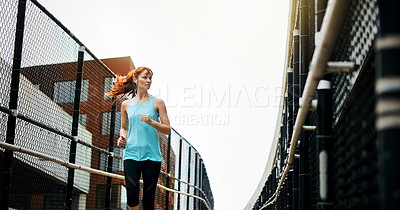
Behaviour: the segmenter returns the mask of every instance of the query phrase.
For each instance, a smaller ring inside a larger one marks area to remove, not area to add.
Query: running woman
[[[169,135],[171,131],[170,123],[167,114],[165,103],[160,99],[153,96],[148,93],[152,83],[153,71],[146,67],[140,67],[130,71],[126,77],[117,76],[116,81],[108,95],[114,97],[121,95],[132,95],[132,99],[125,100],[121,106],[121,121],[120,136],[117,141],[117,146],[125,146],[124,157],[123,155],[124,165],[124,172],[127,194],[127,198],[129,210],[139,210],[139,181],[141,174],[143,178],[143,208],[146,210],[154,210],[154,204],[155,192],[161,167],[162,157],[159,145],[158,132]]]

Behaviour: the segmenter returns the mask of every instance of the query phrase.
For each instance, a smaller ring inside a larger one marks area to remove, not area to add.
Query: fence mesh
[[[28,0],[26,4],[25,21],[17,108],[18,113],[15,131],[15,145],[68,162],[71,152],[73,140],[77,141],[75,164],[80,166],[123,175],[122,160],[123,148],[116,147],[116,140],[119,135],[120,121],[120,109],[123,99],[116,102],[115,127],[111,127],[112,99],[103,93],[110,92],[115,74],[88,50],[84,48],[82,83],[79,107],[78,135],[76,139],[72,138],[72,130],[78,63],[78,55],[82,45],[80,41],[70,35],[69,31],[36,1]],[[8,207],[15,209],[64,209],[66,205],[68,174],[68,168],[56,163],[23,153],[14,152],[9,194],[0,194],[1,198],[9,196]],[[164,186],[204,198],[213,209],[213,198],[204,164],[199,153],[181,136],[174,129],[169,137],[159,133],[160,146],[163,158],[159,183]],[[111,209],[127,209],[126,193],[123,180],[113,178],[109,184],[107,177],[75,169],[72,193],[72,209],[104,209],[109,202]],[[6,142],[8,118],[12,111],[8,109],[10,98],[10,88],[18,5],[19,0],[0,0],[0,142]],[[206,205],[199,200],[157,188],[156,195],[156,209],[206,209]],[[0,148],[1,169],[4,170],[4,149]],[[109,156],[113,150],[112,166],[109,171]],[[107,187],[111,188],[111,199],[106,198]],[[114,128],[114,136],[109,136]],[[1,180],[3,184],[3,174]]]
[[[375,98],[370,96],[374,94],[374,77],[373,58],[369,58],[364,68],[360,74],[360,81],[357,81],[347,102],[342,115],[335,128],[333,135],[333,144],[332,155],[335,171],[333,186],[335,209],[351,208],[352,209],[368,209],[366,208],[378,209],[377,164],[376,138],[374,106],[375,108]]]
[[[332,57],[333,60],[338,60],[353,61],[356,65],[356,69],[351,73],[334,74],[333,79],[333,87],[334,99],[333,108],[334,122],[332,158],[333,166],[335,172],[333,186],[335,209],[349,208],[354,209],[378,208],[377,169],[377,159],[376,142],[375,119],[374,111],[375,107],[374,86],[375,74],[374,59],[372,47],[378,32],[378,6],[376,0],[365,0],[361,1],[353,1],[350,9],[349,16],[343,28],[340,40],[345,40],[338,44]]]

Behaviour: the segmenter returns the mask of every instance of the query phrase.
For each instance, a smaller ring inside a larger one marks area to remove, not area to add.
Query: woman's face
[[[152,83],[152,75],[146,70],[142,72],[141,72],[138,77],[136,81],[137,87],[139,89],[145,90],[149,90]]]

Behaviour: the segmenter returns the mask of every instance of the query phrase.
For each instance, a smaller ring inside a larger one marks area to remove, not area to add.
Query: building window
[[[100,157],[99,170],[107,171],[108,163],[108,154],[106,154],[102,152],[100,152]],[[113,158],[113,161],[112,172],[119,171],[123,171],[123,163],[122,159],[117,158]],[[114,147],[113,154],[114,152],[114,155],[122,157],[123,155],[124,148],[120,147]],[[103,148],[106,149],[108,152],[108,148]]]
[[[86,127],[87,115],[88,114],[84,114],[80,113],[79,116],[79,122],[82,126]],[[73,117],[73,115],[70,116]]]
[[[112,85],[114,81],[114,78],[112,77],[106,77],[104,78],[103,87],[103,98],[104,100],[111,99],[113,98],[104,94],[112,91]]]
[[[101,135],[109,135],[110,133],[111,116],[111,112],[105,112],[101,114]],[[117,112],[116,113],[115,130],[115,135],[119,135],[121,123],[121,115],[119,111]]]
[[[88,114],[79,114],[79,122],[82,126],[86,127],[87,115]]]
[[[70,103],[74,102],[75,90],[75,85],[76,81],[74,79],[73,81],[69,81],[55,82],[54,84],[54,88],[53,99],[55,103]],[[88,94],[89,80],[85,78],[82,82],[81,98],[79,99],[82,101],[87,101],[88,99]]]

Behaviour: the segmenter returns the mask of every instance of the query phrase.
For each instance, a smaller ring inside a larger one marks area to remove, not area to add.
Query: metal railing
[[[386,1],[380,2],[376,0],[348,1],[336,0],[292,0],[291,5],[287,50],[283,86],[283,96],[274,141],[263,177],[245,209],[394,209],[399,206],[398,197],[392,196],[400,187],[398,180],[392,180],[399,175],[399,170],[390,166],[400,163],[398,146],[399,122],[399,106],[398,71],[393,70],[399,66],[399,60],[395,59],[399,46],[399,21],[392,18],[400,16],[390,9],[400,5],[398,1]],[[385,43],[383,48],[385,52],[380,52],[380,43]],[[379,90],[385,85],[385,95]],[[392,154],[389,159],[386,154]],[[307,79],[302,81],[305,74]],[[389,60],[383,62],[384,57]]]
[[[118,135],[120,119],[119,112],[121,101],[112,104],[112,98],[105,97],[104,93],[110,91],[114,73],[48,11],[35,0],[0,0],[0,71],[0,139],[1,183],[0,208],[31,209],[126,209],[122,171],[122,156],[123,148],[116,147],[114,141]],[[173,129],[170,136],[159,134],[160,147],[164,160],[156,194],[156,208],[169,209],[213,209],[213,197],[204,162],[195,148]]]

